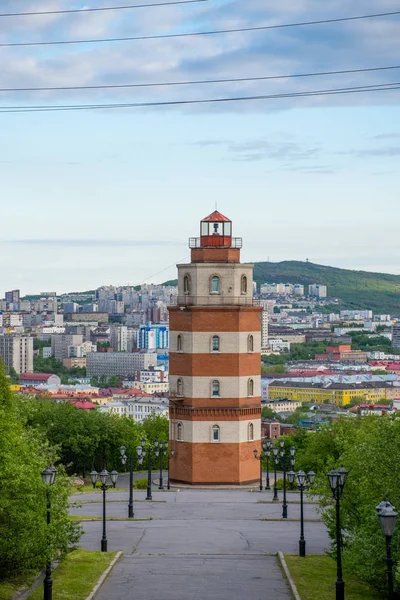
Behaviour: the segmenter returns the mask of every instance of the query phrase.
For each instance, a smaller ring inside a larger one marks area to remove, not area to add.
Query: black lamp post
[[[299,557],[306,557],[306,544],[304,534],[304,509],[303,496],[305,488],[306,482],[307,480],[311,485],[314,481],[315,473],[311,470],[307,475],[304,471],[300,470],[297,474],[297,482],[299,487],[300,493],[301,523],[299,545]],[[287,477],[290,484],[293,483],[296,476],[295,472],[291,470],[287,473]]]
[[[269,460],[271,455],[272,443],[270,440],[264,440],[262,445],[266,459],[266,483],[265,490],[270,490],[270,486],[269,467]]]
[[[172,449],[168,452],[168,468],[167,485],[167,489],[170,490],[170,458],[173,458],[175,451],[176,450]],[[167,446],[166,446],[168,451],[168,442],[166,442]]]
[[[385,536],[386,544],[386,559],[388,582],[388,599],[393,600],[396,596],[394,595],[393,576],[393,562],[391,554],[391,542],[395,528],[398,514],[393,506],[388,501],[382,501],[376,508],[382,531]]]
[[[134,518],[133,501],[133,458],[132,454],[126,455],[126,447],[121,445],[120,450],[121,458],[121,462],[125,465],[128,459],[129,461],[130,472],[129,489],[128,514],[128,518]]]
[[[93,486],[95,486],[97,481],[100,479],[101,485],[101,489],[103,493],[103,530],[101,542],[101,552],[107,552],[106,522],[106,492],[110,487],[115,487],[118,477],[118,473],[115,469],[109,473],[106,469],[103,469],[99,475],[94,469],[90,474],[90,475]],[[107,477],[110,477],[111,481],[111,485],[107,484]]]
[[[160,469],[159,484],[158,489],[162,490],[164,489],[163,482],[163,456],[166,456],[168,448],[168,442],[164,442],[160,441],[158,443],[160,462]]]
[[[278,457],[279,452],[279,448],[275,446],[272,449],[274,464],[274,488],[273,501],[279,501],[277,485],[277,466],[279,463],[279,455]]]
[[[142,464],[144,459],[147,453],[147,464],[148,474],[147,491],[146,500],[152,500],[152,451],[154,451],[156,456],[159,456],[159,443],[157,439],[154,443],[154,449],[153,449],[149,443],[146,447],[146,440],[142,438],[141,442],[141,446],[136,447],[139,463]]]
[[[50,488],[54,483],[56,475],[56,470],[54,466],[50,466],[42,471],[41,475],[43,483],[47,486],[46,494],[47,502],[47,526],[51,525],[50,524],[51,512],[51,501]],[[44,583],[44,600],[52,600],[52,586],[53,584],[51,574],[51,563],[50,548],[48,558],[46,563],[46,567]]]
[[[288,515],[287,506],[287,502],[286,475],[288,470],[289,464],[289,457],[290,459],[290,463],[293,468],[295,460],[295,447],[291,446],[289,450],[290,456],[286,455],[284,446],[285,444],[283,438],[280,442],[280,453],[279,451],[282,466],[283,474],[283,497],[282,514],[282,518],[286,519]]]
[[[262,467],[262,462],[263,454],[261,451],[259,457],[258,455],[258,451],[259,450],[255,449],[253,451],[255,459],[259,460],[260,465],[259,476],[259,488],[261,492],[263,490],[263,486]]]
[[[331,470],[328,474],[328,479],[336,505],[336,535],[337,557],[337,569],[336,592],[336,600],[344,600],[344,589],[345,585],[342,576],[341,545],[341,535],[340,512],[340,501],[346,481],[348,473],[349,472],[345,469],[341,467],[336,470]]]

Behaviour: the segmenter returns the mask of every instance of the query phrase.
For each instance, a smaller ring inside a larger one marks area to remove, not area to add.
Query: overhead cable
[[[138,41],[164,39],[192,37],[195,36],[204,36],[226,34],[244,32],[263,31],[284,28],[289,28],[354,21],[364,19],[369,19],[400,15],[400,11],[391,11],[393,12],[379,13],[348,17],[292,23],[227,29],[193,32],[166,34],[159,34],[147,36],[111,37],[107,38],[66,40],[36,41],[20,42],[0,43],[0,47],[15,47],[38,46],[65,45],[110,43],[115,42]]]
[[[342,88],[337,88],[322,90],[316,90],[305,92],[299,92],[276,94],[247,96],[241,97],[228,97],[208,99],[165,101],[130,103],[94,104],[72,105],[48,105],[26,106],[0,106],[0,113],[52,112],[61,111],[70,111],[89,110],[155,107],[208,104],[215,103],[226,103],[242,101],[248,101],[289,98],[320,96],[373,92],[395,90],[400,89],[400,82],[373,85]]]

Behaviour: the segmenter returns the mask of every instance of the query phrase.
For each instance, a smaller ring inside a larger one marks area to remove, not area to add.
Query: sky
[[[139,88],[0,92],[0,298],[7,289],[20,288],[22,293],[63,292],[92,289],[102,285],[123,285],[165,281],[176,276],[176,263],[189,261],[188,238],[199,234],[199,222],[216,208],[233,220],[233,234],[243,238],[242,261],[304,260],[344,268],[400,273],[399,201],[400,115],[400,90],[363,93],[172,106],[47,112],[5,113],[3,107],[159,102],[281,94],[400,82],[400,68],[373,72],[255,81]],[[99,12],[0,18],[0,89],[136,84],[275,76],[400,65],[400,15],[319,25],[224,34],[122,42],[12,47],[3,45],[13,43],[160,35],[303,22],[399,10],[398,0],[280,0],[209,0],[197,3]],[[122,0],[98,0],[93,4],[64,0],[1,0],[0,13],[114,6],[135,3]]]

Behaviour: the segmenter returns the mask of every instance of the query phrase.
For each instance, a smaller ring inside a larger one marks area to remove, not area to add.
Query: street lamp
[[[285,443],[282,438],[280,441],[280,449],[279,453],[281,461],[283,473],[283,493],[282,518],[286,519],[288,515],[287,510],[287,498],[286,491],[287,493],[286,484],[286,476],[289,466],[289,460],[292,467],[294,466],[295,458],[294,459],[296,450],[294,446],[291,446],[289,450],[289,455],[286,454],[285,449]]]
[[[294,482],[295,477],[297,477],[297,481],[299,488],[300,492],[301,524],[299,544],[299,557],[306,557],[306,544],[304,534],[304,511],[303,494],[305,489],[306,483],[313,484],[315,476],[315,473],[312,471],[306,474],[304,471],[300,470],[297,474],[292,470],[287,473],[287,477],[290,484]]]
[[[272,449],[274,464],[274,488],[273,501],[279,501],[277,486],[277,466],[279,463],[279,458],[278,456],[279,452],[279,448],[275,446]]]
[[[341,466],[338,470],[331,470],[328,474],[328,479],[336,505],[336,535],[337,557],[337,569],[336,592],[336,600],[344,600],[344,589],[345,585],[342,576],[341,545],[340,505],[340,501],[347,478],[348,471]]]
[[[101,552],[107,552],[106,522],[106,492],[110,487],[115,487],[118,477],[118,473],[116,470],[112,470],[110,473],[104,468],[99,475],[94,469],[90,474],[91,480],[94,487],[95,487],[97,481],[100,479],[101,485],[101,489],[103,493],[103,530],[101,542]],[[111,481],[111,485],[107,484],[107,478],[110,477]]]
[[[255,449],[253,451],[255,459],[259,460],[260,464],[259,475],[259,488],[261,492],[263,489],[262,467],[262,462],[263,454],[264,453],[260,452],[260,456],[258,456],[258,451],[259,450]]]
[[[129,459],[130,474],[129,485],[129,491],[128,512],[128,518],[134,518],[133,501],[133,457],[131,452],[128,456],[126,453],[126,449],[125,445],[120,447],[121,461],[124,466]]]
[[[55,467],[51,465],[51,466],[43,470],[41,474],[42,479],[43,483],[47,486],[46,492],[47,506],[47,526],[51,525],[50,524],[51,499],[50,490],[51,487],[54,483],[56,475],[56,471]],[[45,576],[44,583],[44,600],[52,600],[52,586],[53,584],[51,574],[51,561],[50,548],[46,564]]]
[[[170,490],[170,458],[173,458],[176,450],[172,449],[168,452],[168,468],[167,485],[167,489]],[[168,442],[166,442],[166,445],[168,451]]]
[[[159,462],[160,469],[159,484],[158,489],[162,490],[164,489],[163,482],[163,474],[162,470],[163,464],[162,465],[163,457],[167,454],[168,442],[165,442],[159,441],[158,446],[159,450],[160,464]],[[157,455],[157,448],[156,450],[156,457]]]
[[[152,500],[152,461],[152,453],[154,450],[155,455],[159,457],[159,443],[156,439],[154,443],[154,447],[153,449],[149,443],[146,447],[146,440],[142,438],[141,442],[141,446],[136,447],[139,463],[142,464],[144,459],[147,453],[147,464],[148,474],[147,491],[146,500]]]
[[[398,514],[393,506],[388,501],[382,501],[376,508],[382,531],[385,536],[386,544],[386,559],[388,582],[389,600],[395,599],[393,587],[393,562],[391,554],[391,542],[395,528]]]
[[[272,442],[269,440],[264,440],[262,444],[263,449],[266,457],[266,483],[265,490],[270,490],[270,486],[269,467],[269,461],[271,454]]]

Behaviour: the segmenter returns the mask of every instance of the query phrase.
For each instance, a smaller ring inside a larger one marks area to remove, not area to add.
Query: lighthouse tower
[[[200,237],[189,239],[191,263],[178,265],[178,305],[169,308],[170,326],[170,448],[173,452],[170,461],[170,480],[192,484],[244,484],[256,481],[259,476],[259,462],[254,458],[253,449],[260,451],[261,427],[261,389],[260,366],[261,334],[261,308],[255,305],[253,298],[253,265],[240,263],[241,238],[232,238],[232,222],[217,210],[200,222]]]

